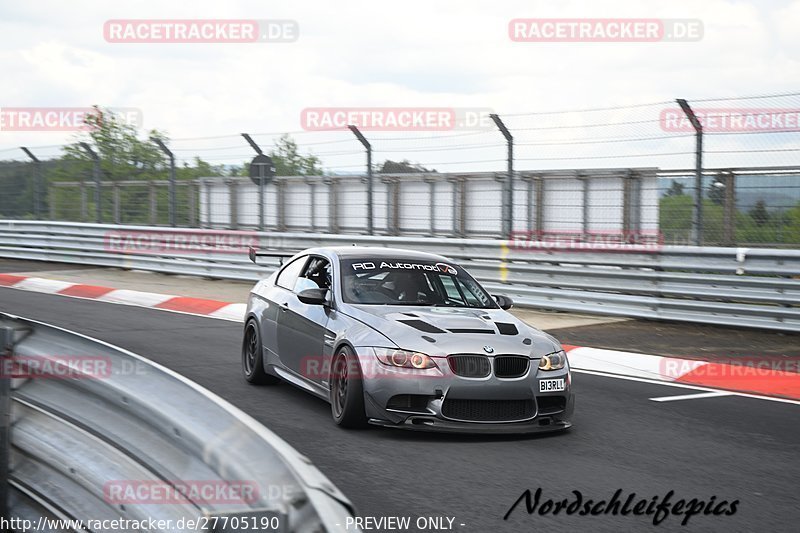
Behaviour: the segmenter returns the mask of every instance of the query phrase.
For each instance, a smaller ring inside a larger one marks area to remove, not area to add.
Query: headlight
[[[539,363],[539,369],[544,371],[559,370],[565,367],[567,360],[566,354],[563,350],[542,357]]]
[[[414,352],[398,349],[374,348],[375,353],[379,361],[385,365],[402,368],[421,369],[435,368],[437,366],[433,360],[427,355],[419,352]]]

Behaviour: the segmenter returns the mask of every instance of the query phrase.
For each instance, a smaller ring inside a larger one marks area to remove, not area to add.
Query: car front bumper
[[[386,427],[431,431],[462,433],[487,433],[504,434],[549,432],[570,429],[575,399],[571,387],[571,375],[568,367],[557,371],[539,372],[536,359],[532,359],[528,373],[524,376],[512,379],[501,379],[493,375],[478,379],[461,377],[452,373],[443,359],[439,359],[437,369],[422,370],[398,369],[372,365],[363,376],[366,415],[371,424]],[[539,382],[552,379],[563,380],[564,390],[544,392]]]
[[[574,394],[570,393],[567,402],[567,407],[562,413],[537,415],[529,420],[518,422],[471,422],[450,420],[439,416],[427,414],[409,414],[397,422],[380,418],[370,418],[369,423],[376,426],[423,431],[454,433],[487,434],[525,434],[553,432],[566,430],[572,427],[571,417],[574,406]]]

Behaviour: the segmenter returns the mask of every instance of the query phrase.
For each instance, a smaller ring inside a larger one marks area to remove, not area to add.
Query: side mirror
[[[316,288],[312,288],[301,291],[297,295],[298,299],[305,304],[314,305],[328,305],[328,289]]]
[[[511,309],[513,305],[513,301],[510,297],[502,295],[493,295],[494,299],[501,308],[501,309],[506,310]]]

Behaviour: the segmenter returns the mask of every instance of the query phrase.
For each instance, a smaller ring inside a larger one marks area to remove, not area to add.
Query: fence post
[[[451,215],[450,219],[452,220],[452,235],[457,238],[458,234],[458,224],[457,220],[458,214],[458,177],[448,177],[447,180],[451,186],[451,200],[452,204]]]
[[[9,474],[11,427],[11,418],[10,413],[11,379],[0,370],[0,519],[9,519],[9,487],[8,482]],[[5,368],[4,359],[12,357],[14,329],[5,327],[0,329],[0,365]]]
[[[390,176],[382,179],[387,188],[387,206],[386,229],[390,235],[400,235],[400,204],[401,200],[399,180],[397,177]]]
[[[309,228],[312,233],[316,231],[316,187],[315,178],[310,177],[306,177],[305,182],[308,187],[309,191],[310,209],[310,215]]]
[[[589,227],[589,208],[590,204],[589,199],[590,188],[589,177],[578,171],[578,178],[581,182],[582,190],[581,194],[582,200],[582,220],[581,224],[582,232],[581,241],[586,241],[587,239]]]
[[[696,151],[695,180],[695,193],[692,226],[692,241],[694,245],[698,246],[702,245],[703,239],[703,188],[702,184],[703,164],[703,127],[699,120],[685,99],[677,99],[677,102],[689,120],[696,132]]]
[[[41,207],[40,203],[41,201],[41,162],[27,147],[20,147],[33,162],[33,184],[32,182],[33,209],[34,217],[38,219],[40,215]]]
[[[229,214],[230,216],[229,229],[238,229],[238,206],[237,183],[235,179],[231,178],[227,182],[229,190]]]
[[[176,224],[176,172],[174,155],[167,147],[159,137],[151,137],[151,139],[162,151],[168,158],[170,163],[169,180],[169,204],[168,209],[169,225],[175,228]]]
[[[467,236],[467,219],[468,193],[467,178],[464,176],[458,176],[458,236],[463,238]]]
[[[369,236],[374,234],[374,226],[373,187],[372,151],[371,145],[355,125],[349,125],[348,127],[354,134],[364,147],[366,149],[367,159],[367,228]]]
[[[258,213],[258,227],[259,231],[264,231],[265,227],[265,185],[264,166],[259,164],[258,201],[258,205],[259,209]],[[257,143],[252,138],[248,133],[241,133],[242,136],[259,156],[263,155],[263,151]],[[281,210],[280,197],[277,204],[279,209]]]
[[[113,182],[113,219],[115,224],[121,224],[120,207],[120,186],[117,182]]]
[[[631,174],[630,218],[631,232],[625,236],[626,242],[631,242],[631,239],[639,239],[641,231],[641,206],[642,184],[640,172],[634,171]]]
[[[537,236],[537,240],[540,240],[544,230],[545,197],[544,176],[540,175],[534,178],[535,182],[536,213],[535,216],[535,231]]]
[[[339,232],[338,217],[338,190],[336,178],[331,177],[327,177],[324,182],[328,187],[328,199],[329,203],[328,216],[329,233],[335,234]]]
[[[623,199],[622,212],[622,231],[623,235],[629,235],[631,230],[631,193],[632,171],[628,169],[622,179],[622,184],[623,188],[622,195]]]
[[[277,220],[277,229],[279,232],[283,232],[287,230],[286,217],[286,208],[285,195],[286,181],[283,179],[277,179],[274,181],[276,196],[277,214],[276,212]],[[259,181],[263,181],[263,179]]]
[[[504,238],[510,239],[513,228],[513,206],[514,184],[513,145],[513,137],[501,119],[497,114],[489,114],[490,117],[504,137],[507,143],[507,176],[503,188],[502,211],[502,232]]]
[[[641,218],[641,176],[635,171],[628,169],[623,179],[623,237],[626,242],[640,238]]]
[[[81,176],[80,187],[81,209],[81,221],[84,222],[88,221],[88,204],[86,186],[83,176]]]
[[[727,246],[731,246],[735,244],[735,198],[736,184],[735,175],[732,170],[728,170],[723,173],[724,193],[723,235],[723,245]]]
[[[197,200],[198,196],[197,191],[197,181],[193,180],[186,183],[187,189],[188,215],[189,220],[188,225],[191,227],[198,227],[197,218]]]
[[[523,174],[519,177],[525,182],[525,193],[526,201],[525,206],[526,228],[528,237],[530,240],[533,224],[533,204],[532,200],[533,196],[533,177],[529,175]]]
[[[80,146],[86,151],[93,161],[93,178],[95,189],[94,196],[96,207],[96,223],[102,223],[101,194],[101,186],[100,175],[101,171],[100,166],[100,159],[96,152],[91,148],[89,144],[81,141]]]
[[[157,225],[157,186],[155,182],[149,180],[148,185],[149,215],[149,221],[150,225]]]
[[[210,179],[204,179],[202,182],[203,190],[205,193],[206,216],[205,221],[201,220],[202,227],[207,228],[213,228],[212,188],[214,181]]]
[[[436,178],[427,175],[422,178],[429,186],[429,200],[430,236],[436,236],[436,212],[437,212],[435,199],[436,195]],[[398,200],[400,195],[398,191]],[[400,228],[398,223],[398,232]]]

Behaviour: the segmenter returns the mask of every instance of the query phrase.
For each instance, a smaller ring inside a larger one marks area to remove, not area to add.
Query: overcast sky
[[[800,0],[748,1],[718,0],[577,1],[494,0],[490,1],[408,0],[403,2],[307,0],[301,2],[247,1],[35,1],[6,3],[0,8],[0,64],[3,70],[0,107],[79,107],[93,105],[141,109],[144,127],[165,130],[187,157],[191,149],[205,150],[210,159],[233,163],[252,152],[236,139],[181,141],[206,136],[235,135],[241,132],[293,132],[302,130],[301,111],[310,107],[444,107],[490,109],[502,115],[530,111],[565,110],[700,98],[795,92],[800,88]],[[510,40],[507,27],[511,18],[632,18],[701,19],[705,31],[699,42],[615,43],[523,43]],[[110,19],[201,19],[291,19],[299,24],[299,38],[293,43],[158,44],[110,43],[104,39],[103,24]],[[0,150],[23,145],[53,145],[70,141],[71,133],[1,131]],[[422,162],[503,158],[502,145],[489,155],[429,154],[423,149],[436,145],[422,139],[408,146],[420,150],[406,155]],[[335,168],[361,164],[357,146],[346,146],[355,156],[330,156],[326,161]],[[341,138],[345,133],[297,135],[298,141]],[[316,151],[335,154],[336,144]],[[270,143],[273,137],[264,134],[259,142]]]

